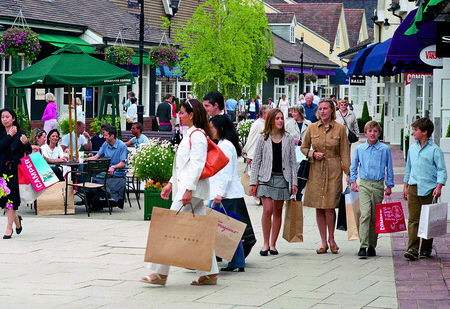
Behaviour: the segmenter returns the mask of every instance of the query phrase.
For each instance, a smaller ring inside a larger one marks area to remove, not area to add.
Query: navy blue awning
[[[362,71],[365,60],[368,55],[376,45],[377,44],[372,44],[361,50],[352,58],[350,62],[347,66],[348,70],[347,75],[350,76],[358,76],[362,75]]]
[[[335,70],[335,75],[331,75],[330,78],[330,84],[335,85],[348,85],[349,83],[349,78],[347,74],[348,70],[347,68],[340,68]]]
[[[391,66],[386,62],[386,58],[388,50],[390,46],[392,40],[391,38],[383,42],[376,44],[372,50],[367,56],[364,63],[361,75],[366,76],[388,76],[393,75],[392,73]]]

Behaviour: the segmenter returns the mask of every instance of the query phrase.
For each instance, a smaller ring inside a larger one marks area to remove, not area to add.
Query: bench
[[[142,133],[150,139],[154,138],[158,138],[162,140],[171,140],[173,135],[173,132],[163,131],[143,131]],[[124,142],[127,141],[133,137],[130,131],[122,131],[121,133],[122,139]]]

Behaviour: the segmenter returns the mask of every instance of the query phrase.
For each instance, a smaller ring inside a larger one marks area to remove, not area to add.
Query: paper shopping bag
[[[31,183],[33,189],[37,192],[44,190],[54,184],[58,182],[59,180],[49,165],[41,154],[36,152],[22,158],[21,157],[20,183]],[[26,178],[27,178],[29,182],[25,182]]]
[[[291,200],[286,202],[285,216],[284,220],[283,233],[283,238],[291,243],[296,242],[303,242],[303,212],[302,201],[297,201]]]
[[[19,192],[21,203],[22,204],[31,204],[40,196],[43,191],[37,192],[34,191],[31,184],[19,184]]]
[[[359,219],[360,215],[359,198],[359,193],[351,191],[345,195],[346,214],[347,226],[347,234],[348,240],[359,240]]]
[[[65,200],[65,182],[61,181],[40,192],[39,191],[40,195],[37,199],[37,215],[58,215],[65,214],[64,204]],[[73,187],[68,187],[68,199],[67,214],[75,214]]]
[[[390,202],[388,203],[384,203],[376,204],[375,209],[376,214],[375,219],[375,230],[377,234],[388,233],[392,233],[396,232],[405,231],[406,229],[405,219],[401,202]]]
[[[218,221],[215,245],[215,254],[220,257],[229,261],[232,259],[235,252],[245,230],[246,224],[235,219],[227,215],[210,208],[207,208],[207,216],[215,217]]]
[[[241,177],[241,182],[244,189],[246,195],[250,196],[250,189],[249,185],[250,177],[248,173],[248,169],[249,165],[247,165],[242,176]]]
[[[447,203],[436,203],[432,204],[424,205],[421,208],[420,220],[419,223],[418,234],[417,236],[421,238],[428,239],[444,235],[447,233],[447,211],[448,207]]]
[[[145,256],[145,262],[149,262],[205,271],[211,271],[213,249],[214,251],[218,222],[217,218],[211,216],[195,215],[189,212],[181,212],[177,214],[177,211],[156,207],[152,210],[152,219],[150,225]]]

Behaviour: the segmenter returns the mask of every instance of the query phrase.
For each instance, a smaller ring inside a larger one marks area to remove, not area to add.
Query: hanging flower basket
[[[163,66],[174,67],[178,61],[179,59],[178,55],[178,51],[175,47],[171,46],[160,46],[153,48],[150,52],[150,60],[152,64],[153,62],[155,66]]]
[[[12,56],[23,55],[25,59],[29,62],[31,62],[35,60],[40,51],[41,47],[39,40],[38,34],[28,28],[10,27],[12,28],[7,29],[0,38],[0,54],[4,54]]]
[[[110,46],[105,49],[105,60],[111,63],[116,64],[127,65],[131,63],[132,58],[135,53],[135,52],[132,48],[124,46]]]
[[[313,74],[311,74],[307,73],[306,75],[305,73],[305,81],[308,82],[316,82],[317,80],[317,75]]]
[[[298,82],[298,75],[296,74],[287,74],[285,77],[286,82],[289,83],[294,83]]]

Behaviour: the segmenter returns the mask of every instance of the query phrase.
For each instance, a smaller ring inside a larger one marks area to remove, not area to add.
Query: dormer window
[[[290,26],[289,34],[290,36],[289,35],[290,39],[290,43],[295,43],[295,26],[293,25]]]

